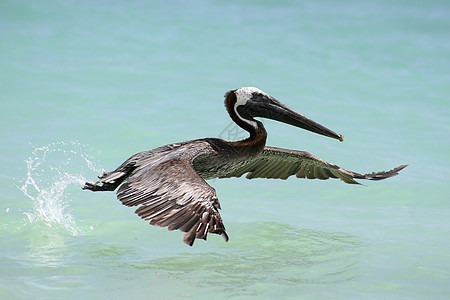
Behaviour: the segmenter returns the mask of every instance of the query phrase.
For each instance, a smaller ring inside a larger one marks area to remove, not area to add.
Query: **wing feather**
[[[183,239],[185,243],[192,246],[196,238],[206,239],[208,233],[221,234],[227,242],[228,238],[222,219],[219,213],[220,205],[215,190],[204,181],[194,170],[190,159],[182,157],[178,158],[171,157],[171,159],[161,160],[153,164],[148,164],[135,169],[117,191],[117,198],[126,206],[139,206],[135,212],[138,216],[156,226],[166,227],[170,230],[178,229],[185,232]]]
[[[325,180],[331,178],[338,178],[346,183],[353,184],[360,184],[354,179],[360,179],[379,180],[391,177],[397,175],[399,171],[406,167],[406,165],[402,165],[389,171],[376,172],[365,174],[361,174],[344,169],[334,164],[325,161],[312,155],[309,152],[290,150],[272,147],[265,147],[262,153],[243,166],[221,177],[239,177],[246,173],[246,178],[250,179],[255,178],[271,178],[286,179],[290,176],[294,175],[298,178],[317,179]]]

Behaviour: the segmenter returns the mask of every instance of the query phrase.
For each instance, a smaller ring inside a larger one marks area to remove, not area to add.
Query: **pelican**
[[[343,141],[344,137],[289,108],[268,94],[255,87],[244,87],[228,91],[225,95],[225,106],[232,120],[249,134],[249,138],[232,142],[217,138],[206,138],[165,145],[152,150],[144,151],[133,155],[112,172],[104,172],[95,183],[86,182],[83,188],[93,191],[114,191],[118,186],[117,197],[125,206],[138,206],[135,212],[138,216],[154,225],[184,232],[183,242],[191,247],[196,239],[206,239],[208,233],[220,234],[227,243],[228,237],[219,211],[221,207],[215,190],[205,180],[217,178],[241,177],[244,173],[248,179],[257,178],[272,178],[285,179],[294,174],[297,178],[319,179],[338,178],[348,184],[358,184],[357,179],[382,180],[393,176],[408,165],[402,165],[391,170],[362,174],[346,170],[334,164],[329,163],[306,152],[265,146],[267,134],[263,124],[254,117],[266,118],[286,123],[322,135]]]

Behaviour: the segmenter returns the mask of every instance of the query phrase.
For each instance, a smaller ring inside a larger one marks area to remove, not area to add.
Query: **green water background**
[[[446,1],[228,1],[7,1],[0,2],[0,177],[0,297],[7,299],[149,298],[242,299],[253,298],[316,299],[438,299],[448,298],[450,269],[449,144],[450,121],[450,4]],[[223,93],[239,86],[256,86],[274,96],[289,106],[345,136],[345,144],[272,121],[264,121],[269,134],[268,145],[307,151],[350,170],[367,172],[410,164],[399,176],[383,182],[365,182],[363,186],[346,185],[338,181],[316,181],[293,179],[285,181],[236,179],[211,181],[219,196],[230,242],[215,236],[190,248],[181,243],[181,233],[149,226],[120,204],[113,193],[90,193],[79,189],[85,180],[93,181],[103,170],[111,170],[135,152],[174,142],[210,136],[236,140],[243,135],[231,124],[223,106]]]

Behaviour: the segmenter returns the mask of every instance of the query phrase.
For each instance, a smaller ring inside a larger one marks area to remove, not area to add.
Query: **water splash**
[[[38,222],[44,222],[47,226],[52,227],[55,225],[60,226],[73,235],[77,235],[82,233],[81,228],[77,227],[74,217],[69,213],[70,193],[70,189],[75,185],[77,189],[86,181],[82,174],[87,169],[99,174],[102,170],[94,164],[94,160],[88,153],[93,151],[85,145],[75,142],[55,142],[48,145],[40,147],[36,147],[29,158],[25,161],[27,165],[27,176],[23,186],[19,188],[33,202],[33,212],[29,212],[25,213],[31,223]]]

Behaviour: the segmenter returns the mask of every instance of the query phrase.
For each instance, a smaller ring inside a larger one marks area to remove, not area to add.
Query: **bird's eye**
[[[269,100],[269,98],[267,94],[259,93],[256,92],[252,94],[252,100],[255,101],[260,102],[264,102]]]

